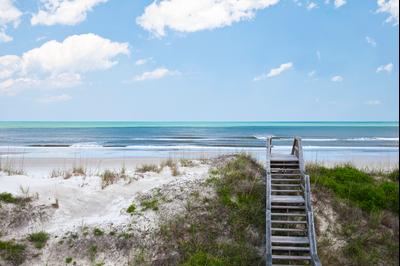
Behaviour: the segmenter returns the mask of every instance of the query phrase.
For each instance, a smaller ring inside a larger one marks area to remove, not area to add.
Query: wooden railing
[[[270,238],[271,234],[271,166],[270,161],[273,147],[272,143],[273,139],[293,139],[291,154],[298,158],[299,165],[302,181],[303,196],[304,196],[307,221],[307,232],[309,241],[311,261],[314,266],[322,266],[318,256],[317,251],[316,237],[311,199],[310,177],[305,172],[305,168],[301,138],[299,137],[290,138],[286,137],[276,137],[268,136],[266,140],[266,154],[267,158],[266,163],[266,265],[272,265],[272,243]]]

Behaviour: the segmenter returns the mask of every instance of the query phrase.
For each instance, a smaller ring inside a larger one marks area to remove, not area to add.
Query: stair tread
[[[273,195],[271,196],[272,202],[285,203],[304,203],[304,198],[301,196],[287,196]]]
[[[276,223],[283,224],[307,224],[307,222],[305,221],[295,221],[279,220],[271,220],[271,223],[278,224]]]
[[[304,232],[308,231],[306,229],[290,228],[271,228],[272,231],[290,232]]]
[[[296,251],[308,251],[311,249],[308,247],[290,246],[272,246],[272,250],[279,250]]]
[[[285,255],[272,255],[273,260],[274,259],[291,260],[309,260],[312,258],[309,256],[301,256]]]
[[[271,238],[271,242],[274,243],[283,243],[300,244],[308,244],[309,242],[307,237],[301,237],[283,236],[272,236]]]
[[[304,213],[271,213],[272,216],[301,216],[306,217],[306,214]]]

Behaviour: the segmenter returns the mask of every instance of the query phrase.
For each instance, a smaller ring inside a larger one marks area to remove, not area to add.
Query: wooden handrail
[[[266,139],[266,192],[266,246],[266,265],[272,265],[272,242],[270,237],[271,235],[271,195],[270,190],[271,192],[271,166],[270,161],[272,149],[272,138],[274,137],[268,136]]]

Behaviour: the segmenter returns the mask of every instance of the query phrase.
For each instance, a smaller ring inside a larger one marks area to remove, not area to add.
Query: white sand
[[[181,175],[174,177],[167,166],[161,173],[151,173],[139,174],[132,171],[128,171],[131,178],[127,180],[121,180],[103,189],[101,187],[101,180],[99,176],[74,176],[68,179],[63,179],[63,177],[50,178],[48,172],[44,174],[46,169],[50,166],[30,168],[29,175],[22,175],[8,176],[0,172],[0,192],[7,192],[17,195],[24,196],[21,187],[25,190],[29,189],[29,194],[32,196],[38,195],[38,199],[33,202],[37,206],[42,205],[49,206],[58,200],[59,208],[51,208],[48,212],[50,218],[43,221],[32,221],[29,225],[14,231],[10,234],[3,237],[8,238],[21,237],[29,233],[42,230],[52,234],[61,234],[69,231],[73,231],[83,225],[88,226],[96,226],[104,228],[112,224],[115,226],[128,224],[132,217],[124,211],[140,193],[145,193],[153,189],[178,180],[194,180],[204,178],[208,172],[209,166],[200,163],[195,167],[190,168],[180,167]],[[121,161],[112,161],[120,166]],[[115,166],[116,170],[120,168]]]

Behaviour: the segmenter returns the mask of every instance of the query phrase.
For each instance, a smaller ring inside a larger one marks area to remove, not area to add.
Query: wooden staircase
[[[291,154],[272,154],[272,140],[278,137],[267,137],[266,184],[266,265],[321,265],[317,253],[314,224],[310,193],[310,189],[309,176],[305,174],[304,164],[301,139],[297,137],[294,138],[292,150]]]

